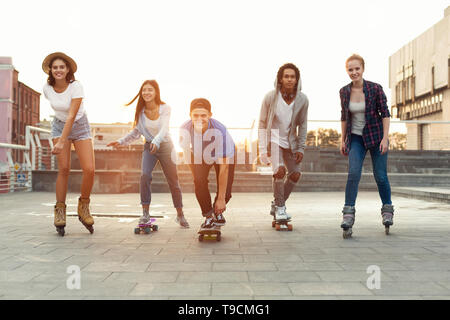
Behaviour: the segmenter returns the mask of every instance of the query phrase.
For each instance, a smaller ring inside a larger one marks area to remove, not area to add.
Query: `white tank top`
[[[146,115],[145,117],[145,126],[146,128],[153,137],[155,137],[159,132],[161,128],[160,121],[161,123],[160,118],[162,117],[158,117],[158,119],[154,120],[150,120]]]
[[[365,125],[365,103],[364,101],[360,102],[352,102],[350,101],[349,105],[349,109],[351,113],[352,124],[351,133],[354,134],[362,136],[363,134],[363,129]]]

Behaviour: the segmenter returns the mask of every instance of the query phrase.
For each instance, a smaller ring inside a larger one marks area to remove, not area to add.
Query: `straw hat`
[[[49,74],[50,70],[50,63],[56,58],[61,58],[65,60],[69,64],[71,69],[73,73],[75,73],[77,69],[77,65],[73,59],[65,54],[61,52],[50,53],[43,61],[42,66],[43,71],[47,74]]]

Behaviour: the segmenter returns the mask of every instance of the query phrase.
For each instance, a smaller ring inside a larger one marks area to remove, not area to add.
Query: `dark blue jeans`
[[[362,136],[351,134],[351,144],[349,154],[349,170],[347,183],[345,193],[345,206],[355,206],[363,164],[367,151],[363,142]],[[369,149],[371,155],[373,168],[373,172],[378,188],[379,194],[383,204],[392,204],[391,199],[391,189],[387,174],[387,152],[383,156],[379,150],[379,145]]]

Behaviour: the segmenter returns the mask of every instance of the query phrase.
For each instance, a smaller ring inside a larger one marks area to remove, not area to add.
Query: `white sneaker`
[[[275,209],[275,217],[276,221],[288,221],[288,217],[286,213],[286,208],[285,206],[281,207],[276,206]]]

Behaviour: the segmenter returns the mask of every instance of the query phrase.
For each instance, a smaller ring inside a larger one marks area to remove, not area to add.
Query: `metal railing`
[[[3,163],[2,167],[0,167],[0,193],[6,192],[25,191],[32,191],[32,170],[42,170],[48,168],[44,163],[49,163],[49,169],[55,169],[55,156],[51,155],[50,151],[53,147],[53,143],[50,137],[50,131],[45,129],[31,126],[26,126],[25,141],[25,145],[21,145],[5,143],[0,143],[0,149],[5,149],[7,164]],[[12,150],[17,150],[23,153],[23,161],[21,164],[17,159],[13,159]],[[43,147],[41,141],[44,140],[48,140],[49,147]],[[40,137],[41,132],[48,137]],[[45,162],[45,158],[47,158],[48,162]],[[35,134],[32,132],[38,132]]]

